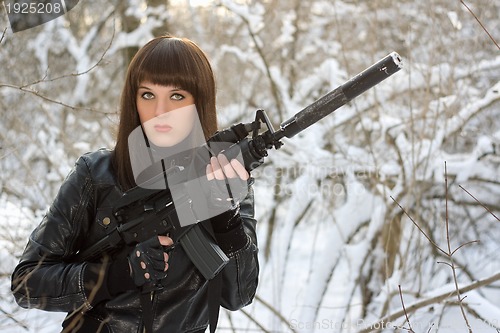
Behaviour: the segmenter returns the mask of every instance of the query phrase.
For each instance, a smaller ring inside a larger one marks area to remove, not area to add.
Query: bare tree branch
[[[463,0],[460,0],[460,1],[464,7],[465,6],[466,8],[473,16],[480,25],[485,32],[488,36],[493,42],[500,51],[500,46],[497,42],[489,32],[479,19],[475,14],[467,5]]]
[[[0,37],[0,45],[4,39],[7,29],[7,27],[5,28],[4,29],[1,36]]]
[[[447,299],[456,295],[456,290],[451,291],[442,293],[438,295],[415,303],[411,305],[406,307],[406,312],[409,314],[433,304],[439,303]],[[475,282],[474,282],[466,286],[459,288],[460,295],[468,292],[491,284],[497,281],[500,281],[500,272],[499,272],[489,277]],[[375,323],[374,323],[368,327],[383,327],[379,325],[382,325],[391,322],[405,315],[405,310],[401,310],[384,317]],[[366,333],[371,332],[371,329],[363,329],[357,333]]]
[[[479,204],[493,216],[496,220],[500,221],[500,219],[486,206],[482,203],[468,191],[463,187],[460,184],[459,187],[469,195]]]

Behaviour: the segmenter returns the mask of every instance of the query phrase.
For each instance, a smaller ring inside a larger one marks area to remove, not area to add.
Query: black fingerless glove
[[[148,240],[137,244],[128,257],[131,269],[131,275],[136,286],[141,287],[146,283],[159,281],[163,279],[167,276],[167,272],[165,270],[166,264],[164,254],[165,249],[160,243],[158,237],[154,236]]]
[[[243,222],[239,214],[239,206],[237,209],[228,211],[210,219],[216,240],[223,251],[227,254],[235,252],[247,245],[248,239],[243,226]]]
[[[235,208],[230,210],[225,211],[225,212],[211,218],[212,225],[213,229],[216,234],[225,233],[229,232],[236,228],[240,227],[242,225],[242,221],[239,215],[239,205]]]

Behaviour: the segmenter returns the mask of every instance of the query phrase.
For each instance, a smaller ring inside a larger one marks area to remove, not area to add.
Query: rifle
[[[171,192],[167,189],[152,189],[138,186],[124,193],[107,218],[114,219],[117,225],[100,241],[78,254],[77,260],[89,260],[95,258],[110,250],[121,248],[124,244],[132,245],[148,239],[156,235],[170,234],[176,245],[180,244],[192,262],[208,281],[221,271],[229,260],[202,223],[181,227],[176,211],[190,212],[191,199],[187,196],[178,202],[182,204],[174,207]],[[281,138],[291,138],[395,73],[402,68],[402,59],[396,52],[392,52],[371,66],[314,102],[281,124],[278,130],[274,129],[264,110],[256,110],[255,121],[248,123],[240,123],[217,132],[207,141],[207,145],[215,147],[221,142],[233,144],[224,150],[216,151],[210,150],[214,154],[222,153],[230,159],[241,152],[245,167],[249,172],[263,163],[269,149],[279,149],[282,145]],[[182,183],[183,171],[181,167],[173,167],[152,178],[152,182],[161,179],[166,179],[166,175],[173,175]],[[264,133],[260,133],[262,123],[267,129]],[[193,221],[202,222],[194,216]]]

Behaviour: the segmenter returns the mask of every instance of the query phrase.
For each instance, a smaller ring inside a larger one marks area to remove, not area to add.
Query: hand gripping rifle
[[[170,234],[176,245],[180,244],[190,259],[207,280],[211,279],[226,265],[229,260],[200,222],[182,228],[175,212],[183,207],[175,207],[169,190],[153,190],[138,186],[126,192],[118,201],[108,218],[116,221],[116,227],[112,228],[102,240],[78,254],[78,260],[91,260],[113,249],[121,248],[124,244],[133,245],[157,235]],[[365,70],[311,104],[281,124],[279,130],[274,130],[264,110],[258,110],[254,121],[250,123],[239,123],[216,133],[207,141],[208,145],[219,142],[232,143],[226,150],[214,152],[225,154],[229,159],[241,153],[246,170],[250,171],[261,165],[269,149],[279,149],[282,145],[281,139],[285,137],[290,138],[317,122],[345,104],[395,73],[402,68],[402,59],[396,52],[392,52]],[[170,173],[182,175],[182,171],[171,168],[156,176],[164,179]],[[182,202],[189,207],[191,198],[187,197]],[[262,124],[266,125],[267,131],[259,134]]]

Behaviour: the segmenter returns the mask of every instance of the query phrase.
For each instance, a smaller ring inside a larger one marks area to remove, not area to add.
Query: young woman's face
[[[147,137],[151,142],[160,147],[171,147],[183,141],[191,132],[198,117],[195,105],[194,97],[189,92],[173,86],[166,86],[153,84],[149,82],[142,82],[139,86],[136,99],[136,103],[139,116]]]

